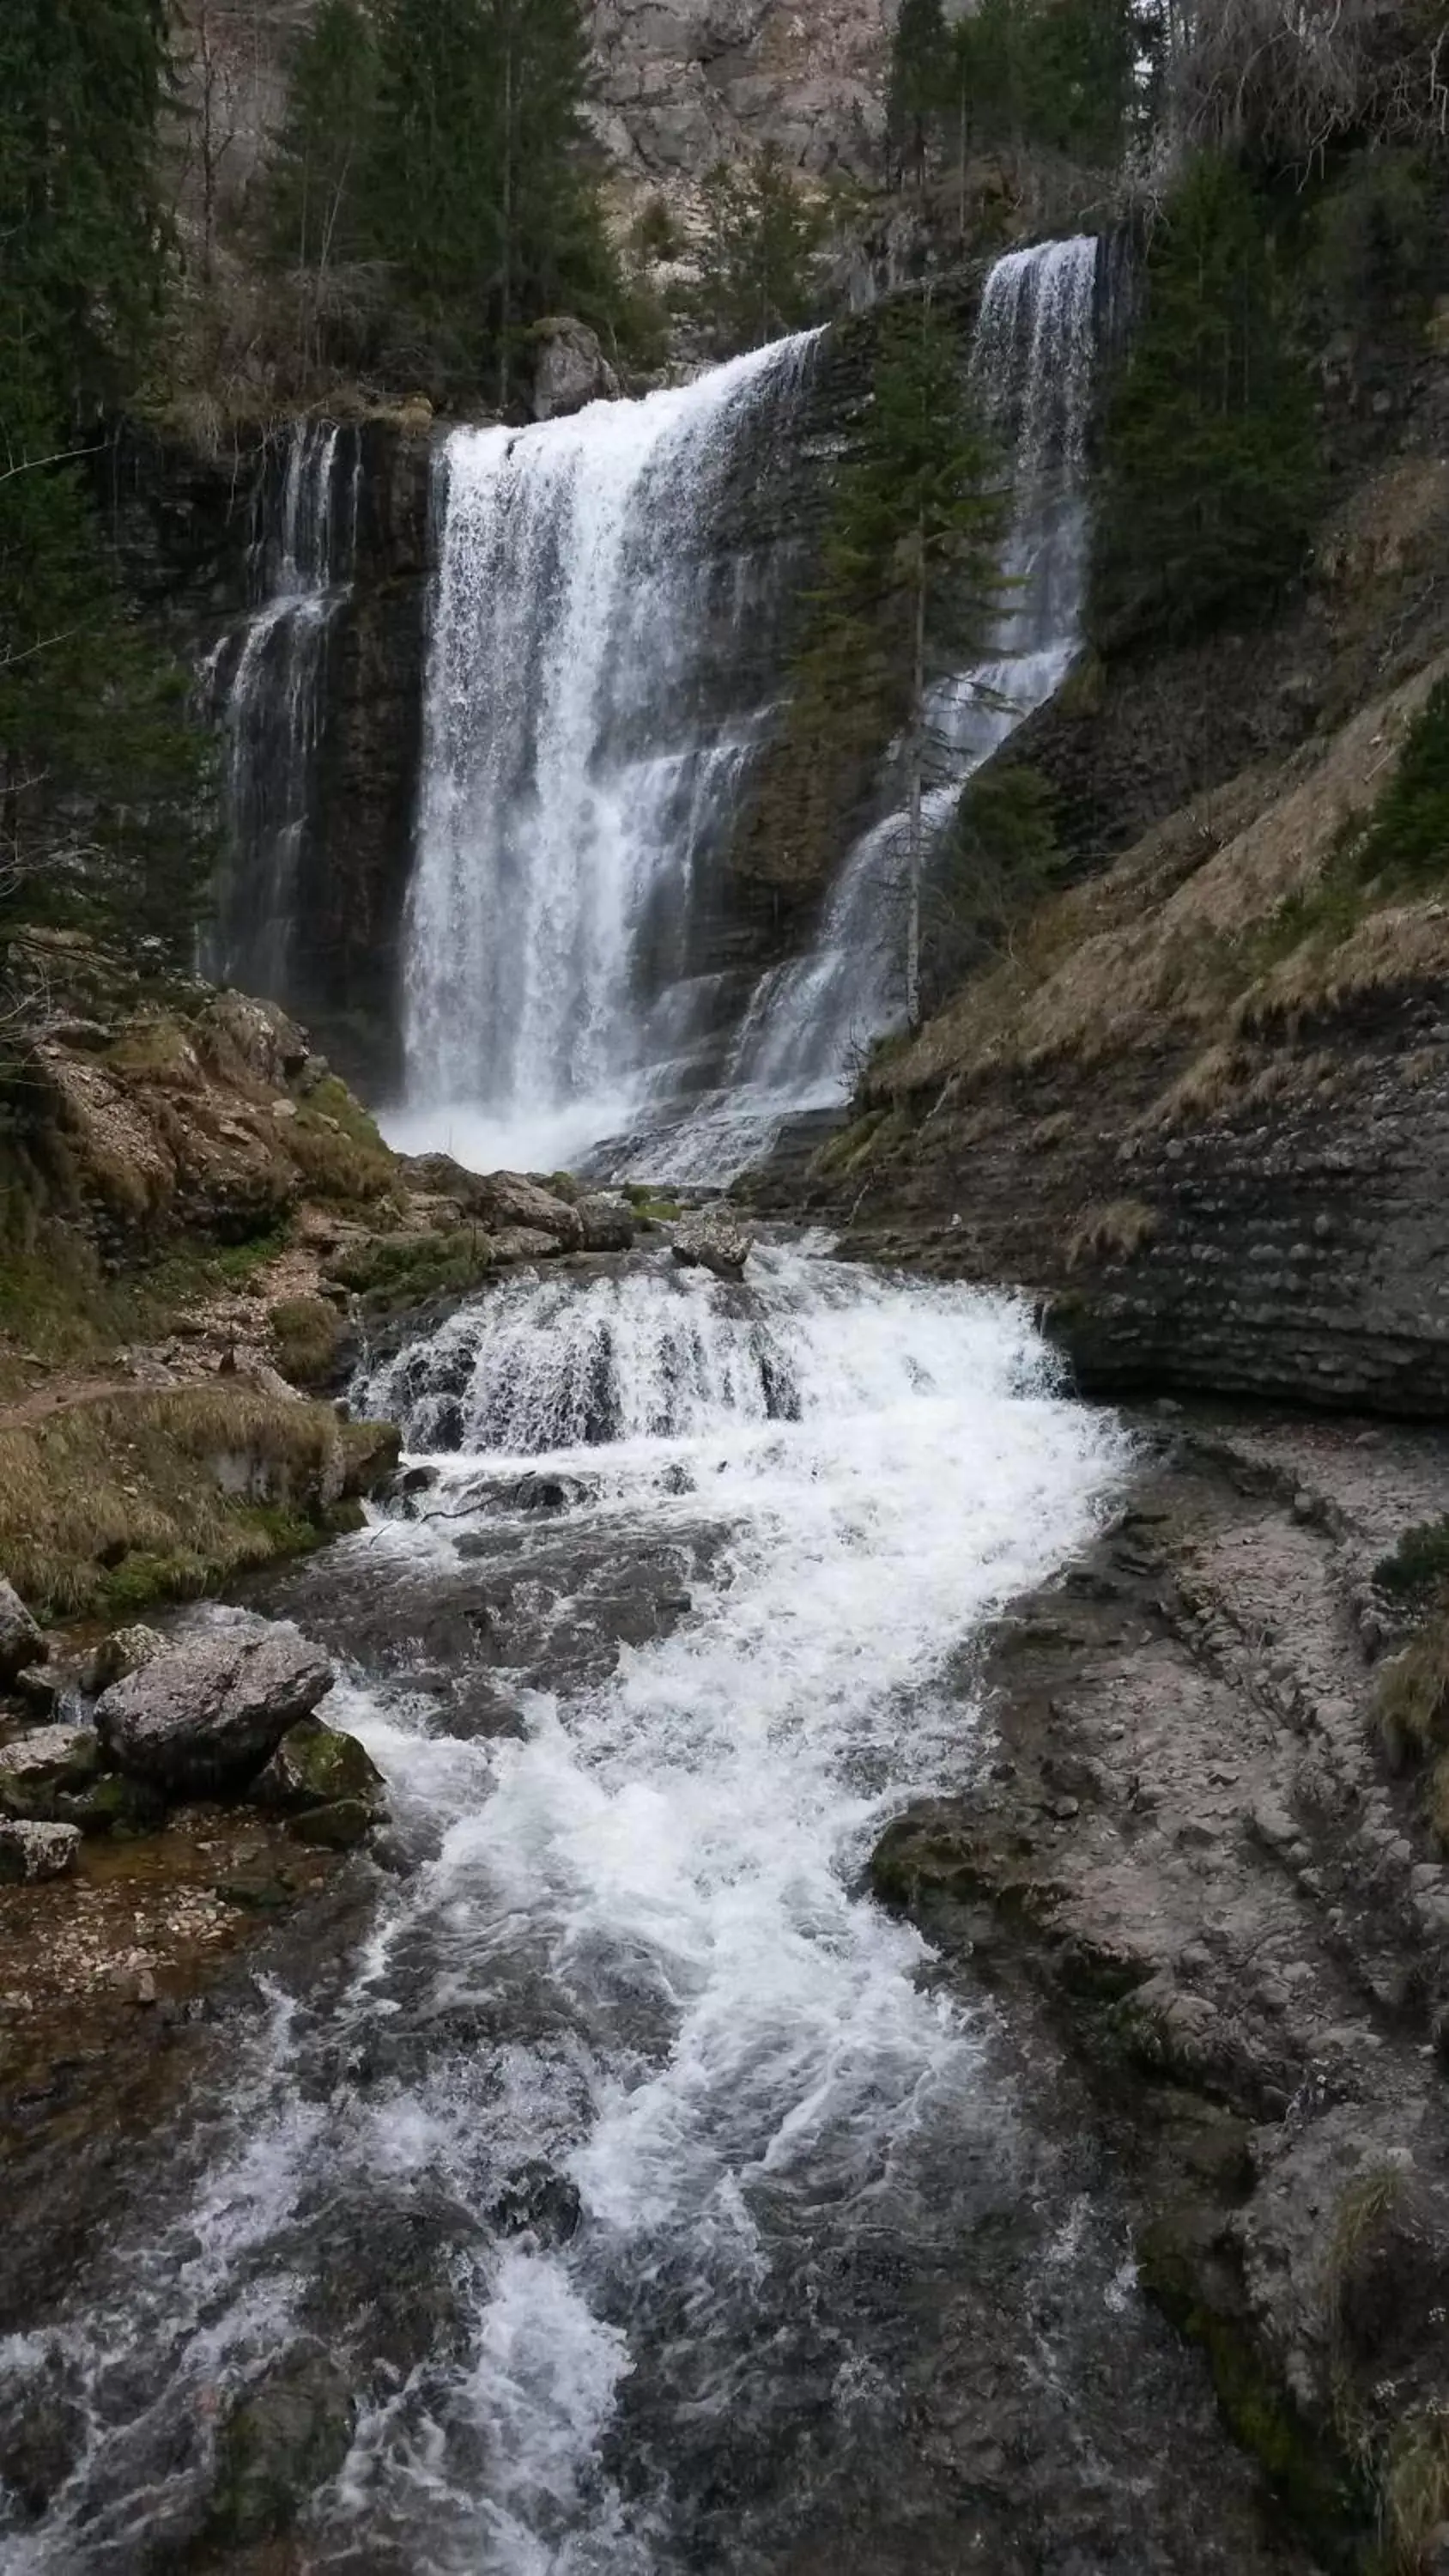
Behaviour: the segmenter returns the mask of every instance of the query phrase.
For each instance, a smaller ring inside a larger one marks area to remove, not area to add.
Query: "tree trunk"
[[[907,742],[909,814],[908,835],[906,959],[906,1013],[908,1026],[913,1033],[921,1024],[920,971],[923,852],[923,778],[925,743],[925,661],[927,594],[927,571],[924,528],[917,528],[917,547],[914,646],[910,723]]]

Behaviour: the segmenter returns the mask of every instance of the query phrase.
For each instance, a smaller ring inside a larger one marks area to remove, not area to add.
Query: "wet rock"
[[[495,1260],[502,1266],[522,1264],[556,1257],[565,1247],[554,1235],[539,1228],[521,1226],[504,1229],[492,1238]]]
[[[672,1239],[673,1259],[683,1267],[701,1267],[723,1279],[741,1279],[755,1242],[754,1232],[727,1208],[712,1208],[677,1222]]]
[[[30,1666],[16,1676],[13,1686],[15,1695],[31,1709],[48,1717],[53,1717],[59,1707],[64,1692],[61,1677],[48,1666]]]
[[[83,1790],[93,1782],[101,1768],[101,1744],[95,1728],[55,1725],[37,1729],[0,1750],[0,1815],[17,1820],[64,1821],[54,1802],[64,1793]]]
[[[583,1249],[595,1253],[629,1252],[635,1242],[638,1221],[630,1202],[619,1193],[606,1192],[584,1197],[578,1204],[578,1213],[583,1230]]]
[[[377,1816],[385,1806],[385,1782],[369,1754],[356,1738],[309,1716],[286,1734],[254,1783],[250,1794],[257,1804],[283,1813],[296,1814],[351,1801],[368,1807]]]
[[[30,1884],[63,1877],[73,1872],[81,1841],[80,1831],[72,1825],[45,1821],[25,1821],[0,1819],[0,1885]]]
[[[102,1744],[123,1771],[176,1795],[237,1787],[256,1774],[291,1728],[310,1715],[333,1684],[331,1660],[312,1644],[278,1627],[187,1641],[104,1692],[95,1712]]]
[[[294,1839],[310,1847],[341,1852],[356,1848],[365,1841],[378,1819],[379,1809],[373,1801],[360,1798],[347,1798],[294,1815],[289,1821],[288,1830]]]
[[[87,1687],[92,1695],[98,1696],[112,1685],[143,1669],[167,1651],[167,1641],[158,1631],[140,1622],[113,1631],[94,1652],[87,1677]]]
[[[27,1668],[44,1663],[47,1651],[45,1641],[39,1626],[9,1582],[0,1575],[0,1688],[10,1688]]]
[[[350,2387],[344,2367],[325,2352],[314,2350],[287,2353],[234,2404],[217,2438],[217,2482],[207,2523],[210,2537],[240,2546],[273,2538],[288,2530],[316,2491],[341,2468],[351,2444],[353,2421]]]
[[[573,1251],[582,1248],[583,1230],[578,1208],[543,1185],[523,1175],[503,1172],[477,1178],[473,1184],[466,1213],[477,1218],[491,1234],[502,1235],[519,1230],[544,1236],[558,1249]]]
[[[621,390],[618,376],[608,360],[595,331],[572,316],[550,317],[536,324],[531,335],[536,352],[533,388],[534,419],[544,422],[576,413],[594,401],[617,399]]]
[[[533,2160],[513,2174],[488,2209],[489,2222],[503,2236],[531,2235],[545,2248],[566,2244],[576,2234],[582,2213],[579,2189],[570,2179],[542,2160]]]

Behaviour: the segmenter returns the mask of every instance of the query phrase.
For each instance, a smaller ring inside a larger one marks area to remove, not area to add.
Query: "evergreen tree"
[[[1006,505],[997,466],[968,389],[957,327],[928,299],[886,310],[881,319],[872,396],[838,487],[811,636],[801,663],[800,682],[824,744],[837,729],[900,741],[908,805],[905,993],[908,1022],[919,1021],[924,792],[931,747],[929,710],[932,685],[984,657],[1000,588],[998,553]]]
[[[902,0],[891,55],[887,111],[887,136],[893,170],[902,176],[910,170],[918,187],[923,185],[932,126],[941,109],[949,86],[949,52],[943,0]]]
[[[316,16],[298,40],[291,59],[286,111],[266,177],[267,244],[281,266],[320,274],[356,255],[361,236],[360,194],[376,92],[376,59],[371,19],[356,0],[322,0]]]
[[[1146,310],[1108,411],[1103,444],[1107,472],[1099,511],[1095,597],[1096,619],[1109,633],[1146,625],[1182,631],[1212,615],[1251,607],[1292,580],[1303,564],[1320,493],[1320,462],[1308,373],[1293,351],[1271,235],[1247,178],[1227,161],[1207,156],[1190,171],[1153,238],[1146,265]]]
[[[185,679],[124,615],[81,467],[95,407],[122,392],[139,365],[164,278],[167,247],[155,171],[156,122],[167,88],[163,9],[151,0],[10,0],[0,28],[0,676],[0,892],[7,914],[42,905],[183,941],[207,857],[196,823],[203,762],[200,738],[185,722]]]
[[[608,320],[618,286],[594,191],[579,154],[586,54],[579,0],[384,0],[379,29],[378,99],[366,196],[371,247],[392,266],[405,296],[430,325],[464,379],[477,380],[483,350],[496,354],[501,399],[508,400],[511,352],[525,324],[566,302],[590,320]]]
[[[809,320],[813,304],[811,261],[821,241],[826,218],[822,208],[809,202],[787,167],[778,146],[770,145],[753,162],[744,165],[718,164],[706,177],[703,190],[708,231],[702,259],[698,304],[722,355],[758,346],[797,330]]]
[[[34,352],[53,399],[66,415],[89,408],[115,391],[119,372],[143,345],[163,284],[167,243],[156,170],[156,124],[170,82],[166,0],[7,0],[0,23],[0,375],[14,363],[17,350]]]

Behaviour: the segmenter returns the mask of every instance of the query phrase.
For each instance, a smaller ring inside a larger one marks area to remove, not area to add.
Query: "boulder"
[[[345,1799],[326,1806],[308,1809],[289,1820],[287,1829],[294,1839],[310,1846],[336,1851],[352,1850],[364,1841],[377,1821],[378,1811],[370,1802],[358,1799]]]
[[[21,1672],[45,1661],[47,1649],[39,1626],[9,1582],[0,1576],[0,1688],[11,1688]]]
[[[113,1631],[96,1649],[87,1676],[90,1692],[97,1697],[113,1684],[142,1669],[167,1651],[167,1640],[158,1632],[140,1622]]]
[[[475,1182],[469,1213],[477,1216],[490,1233],[518,1229],[550,1236],[564,1251],[582,1248],[583,1228],[578,1209],[539,1182],[520,1174],[502,1172],[481,1177]]]
[[[672,1247],[674,1260],[682,1266],[703,1268],[723,1279],[741,1279],[755,1242],[754,1232],[727,1207],[708,1208],[679,1221],[674,1228]]]
[[[637,1223],[635,1212],[627,1199],[614,1192],[602,1192],[580,1199],[577,1210],[583,1230],[583,1247],[585,1251],[602,1253],[625,1252],[632,1248],[636,1237]]]
[[[104,1692],[95,1712],[102,1744],[121,1770],[176,1796],[242,1787],[269,1759],[284,1736],[313,1711],[333,1684],[332,1662],[320,1649],[282,1627],[242,1630],[191,1640],[170,1650]]]
[[[595,332],[572,316],[550,317],[537,323],[532,335],[535,351],[533,406],[535,419],[542,422],[574,414],[596,400],[618,398],[622,388]]]
[[[101,1769],[101,1745],[95,1728],[54,1725],[36,1729],[0,1749],[0,1816],[13,1820],[42,1822],[79,1821],[57,1802],[91,1786]]]
[[[311,1052],[305,1034],[277,1004],[226,990],[209,1002],[198,1024],[205,1050],[226,1069],[226,1055],[238,1060],[252,1079],[269,1086],[280,1085],[302,1073]]]
[[[286,1734],[252,1786],[251,1795],[257,1804],[286,1813],[300,1813],[349,1801],[368,1805],[375,1815],[383,1811],[386,1793],[383,1777],[358,1739],[315,1718],[306,1718]]]
[[[70,1824],[10,1819],[0,1820],[0,1885],[32,1884],[65,1876],[73,1872],[81,1841],[79,1829]]]
[[[500,1267],[556,1258],[564,1249],[557,1237],[535,1228],[521,1227],[507,1228],[491,1239],[495,1260]]]

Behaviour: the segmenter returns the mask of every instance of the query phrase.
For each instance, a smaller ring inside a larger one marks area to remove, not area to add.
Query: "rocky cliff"
[[[660,182],[696,179],[721,159],[774,143],[792,164],[819,176],[839,167],[859,174],[870,168],[883,127],[882,100],[892,0],[700,0],[594,0],[592,15],[598,78],[594,126],[599,139],[623,170]]]
[[[1057,787],[1076,884],[1064,886],[910,1044],[883,1051],[848,1127],[819,1154],[805,1190],[808,1205],[847,1218],[860,1249],[1024,1288],[1047,1305],[1055,1332],[1090,1388],[1212,1388],[1283,1400],[1438,1416],[1449,1410],[1449,1218],[1449,918],[1439,882],[1356,881],[1344,863],[1345,837],[1381,804],[1434,683],[1449,669],[1449,476],[1437,451],[1449,381],[1426,368],[1396,455],[1358,479],[1322,540],[1308,593],[1271,628],[1087,669],[1012,744]]]

